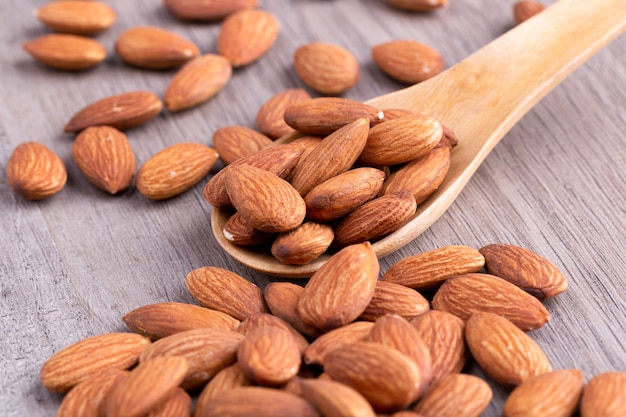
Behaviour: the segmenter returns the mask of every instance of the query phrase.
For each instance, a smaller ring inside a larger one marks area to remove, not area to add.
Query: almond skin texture
[[[72,155],[76,164],[92,185],[111,194],[116,194],[129,188],[132,182],[136,167],[135,155],[125,134],[110,126],[93,126],[82,131],[76,138],[72,146]]]
[[[424,298],[421,294],[414,290],[405,286],[389,282],[378,280],[376,285],[372,299],[366,309],[360,317],[363,320],[374,321],[378,318],[388,314],[394,314],[410,320],[429,310],[430,306],[428,300]]]
[[[489,274],[473,273],[461,275],[448,279],[437,291],[432,301],[432,309],[447,311],[460,317],[466,319],[475,312],[490,312],[504,316],[521,329],[527,331],[539,328],[549,321],[550,315],[542,303],[532,296],[514,285],[498,277]]]
[[[372,57],[377,66],[390,77],[403,83],[410,84],[415,84],[432,77],[442,72],[445,67],[445,61],[439,52],[425,44],[412,40],[396,40],[376,45],[372,49]]]
[[[192,406],[192,400],[189,394],[181,388],[176,388],[173,394],[165,401],[156,407],[149,413],[148,417],[186,417],[190,415]]]
[[[74,115],[67,124],[64,129],[65,132],[78,132],[90,126],[108,125],[122,131],[133,128],[145,123],[155,117],[162,110],[163,104],[159,98],[153,93],[145,91],[134,91],[108,97],[95,102],[87,106]]]
[[[337,45],[321,42],[314,42],[298,47],[295,52],[293,60],[294,68],[297,74],[305,84],[314,90],[324,95],[337,95],[342,93],[354,86],[358,82],[360,75],[360,71],[358,62],[354,55],[345,49]]]
[[[414,408],[414,411],[425,417],[479,417],[489,404],[493,396],[492,390],[485,381],[473,375],[461,374],[450,374],[439,381],[428,389],[424,396]]]
[[[213,399],[218,397],[223,393],[239,387],[248,386],[252,384],[252,382],[245,375],[238,363],[232,365],[223,369],[212,378],[203,389],[197,399],[193,416],[196,417],[201,417],[202,413],[201,412]]]
[[[216,267],[201,267],[188,273],[185,281],[186,287],[193,297],[203,306],[226,313],[239,320],[243,320],[247,317],[257,312],[268,313],[261,289],[251,282],[231,271]]]
[[[110,369],[101,372],[85,380],[77,385],[64,396],[57,411],[56,417],[99,417],[104,415],[106,404],[106,399],[111,389],[127,376],[128,371],[116,369]]]
[[[166,107],[171,111],[178,111],[190,108],[198,105],[208,100],[213,97],[223,89],[230,80],[232,75],[232,68],[227,60],[223,57],[213,54],[206,54],[189,61],[176,73],[170,82],[165,92],[164,99]]]
[[[269,50],[277,38],[280,30],[280,25],[277,19],[270,13],[264,10],[246,9],[234,13],[230,15],[223,21],[217,40],[217,49],[218,53],[228,59],[235,68],[247,65],[257,60]]]
[[[590,379],[584,389],[580,405],[580,411],[581,417],[609,417],[626,415],[626,397],[624,394],[626,391],[626,373],[622,372],[606,372],[596,375]]]
[[[483,370],[497,382],[507,388],[512,389],[530,378],[552,371],[551,366],[545,354],[533,339],[504,317],[493,313],[478,312],[471,315],[466,323],[465,334],[466,341],[473,357]]]
[[[322,140],[308,155],[299,162],[295,169],[291,182],[293,186],[302,196],[306,196],[313,188],[327,180],[349,170],[357,159],[364,147],[367,139],[369,128],[369,121],[364,118],[360,118],[342,127]]]
[[[226,239],[238,245],[247,246],[251,246],[258,245],[269,242],[276,236],[272,233],[263,232],[251,226],[249,222],[239,213],[235,212],[227,221],[224,226],[223,233]]]
[[[272,255],[284,264],[295,265],[305,265],[316,259],[325,252],[331,244],[334,238],[332,226],[319,223],[311,222],[305,222],[295,229],[278,235],[272,244],[271,249]]]
[[[302,320],[297,312],[297,304],[304,290],[302,286],[289,282],[271,282],[264,288],[264,297],[269,309],[273,315],[280,318],[292,326],[301,333],[312,338],[314,338],[320,335],[320,330],[306,323]]]
[[[259,2],[258,0],[231,0],[227,1],[213,0],[164,0],[163,2],[169,13],[178,18],[183,20],[200,21],[213,21],[220,20],[237,11],[248,8],[253,8],[257,6]]]
[[[201,144],[189,142],[184,142],[167,147],[155,154],[142,165],[137,174],[136,183],[137,190],[146,197],[155,200],[161,200],[173,197],[187,191],[207,175],[219,157],[215,150]]]
[[[165,302],[142,306],[135,309],[121,317],[128,327],[135,332],[155,340],[181,332],[198,328],[215,328],[225,330],[235,330],[240,326],[240,321],[225,313],[219,311],[185,303],[173,302]]]
[[[423,115],[417,115],[403,117],[375,125],[370,131],[366,144],[359,158],[360,163],[373,166],[382,165],[394,165],[404,163],[424,156],[439,143],[443,135],[443,128],[437,120],[429,116]]]
[[[65,186],[67,179],[67,172],[64,164],[57,154],[44,145],[36,142],[25,142],[18,145],[13,151],[7,163],[6,176],[7,183],[15,193],[30,200],[40,200],[51,196],[57,193]]]
[[[149,411],[174,394],[177,387],[183,379],[187,371],[188,367],[186,359],[176,356],[169,357],[157,357],[141,363],[113,388],[107,399],[106,415],[112,417],[140,417],[146,415]]]
[[[252,227],[265,232],[286,232],[294,229],[302,223],[306,214],[306,207],[303,199],[292,185],[273,173],[254,167],[244,165],[230,166],[226,176],[226,188],[233,206]]]
[[[373,199],[353,211],[340,221],[335,228],[335,235],[334,246],[341,247],[366,241],[374,241],[388,235],[406,223],[415,212],[417,207],[413,195],[407,192],[396,192]]]
[[[256,125],[260,131],[272,139],[276,139],[294,131],[294,129],[287,124],[284,119],[285,110],[293,104],[312,98],[306,90],[299,88],[285,90],[274,95],[261,106],[258,111],[256,117]]]
[[[77,35],[65,34],[49,34],[24,43],[22,48],[27,52],[33,56],[36,60],[42,64],[55,69],[72,71],[89,69],[94,67],[104,61],[107,55],[106,50],[102,44],[95,40]]]
[[[331,178],[316,186],[306,195],[305,200],[307,207],[307,217],[314,221],[325,222],[337,219],[349,213],[366,202],[376,197],[382,188],[385,177],[385,173],[379,169],[367,167],[363,167],[350,170]]]
[[[513,15],[515,24],[518,25],[522,23],[545,9],[544,5],[536,1],[532,0],[522,0],[515,3],[513,7]]]
[[[527,417],[540,415],[558,417],[571,417],[577,409],[584,385],[584,378],[582,372],[578,370],[556,370],[528,379],[511,392],[504,404],[502,417]]]
[[[521,247],[508,244],[491,244],[481,248],[480,253],[485,257],[485,268],[489,274],[495,275],[512,283],[541,300],[557,295],[565,291],[568,285],[566,277],[550,262],[541,256]]]
[[[116,19],[115,11],[111,7],[104,3],[99,2],[59,1],[55,1],[41,7],[36,10],[35,15],[43,24],[55,32],[59,32],[80,35],[92,35],[100,32],[112,26]]]
[[[287,322],[279,317],[266,313],[256,313],[243,320],[238,330],[242,334],[247,335],[254,330],[261,327],[277,327],[288,332],[292,337],[296,343],[298,350],[302,353],[308,348],[309,344],[305,337]]]
[[[369,334],[374,325],[372,322],[358,321],[332,330],[320,336],[311,343],[305,352],[304,357],[305,364],[313,364],[324,365],[324,364],[329,353],[342,346],[351,344],[360,341],[364,341]]]
[[[117,39],[115,43],[115,50],[124,62],[130,65],[146,69],[169,69],[177,67],[199,55],[199,49],[195,44],[177,34],[170,31],[150,26],[139,26],[124,31]]]
[[[364,397],[351,387],[329,379],[302,379],[300,382],[302,392],[301,396],[316,407],[324,416],[331,417],[351,416],[368,417],[375,417],[376,415],[371,406]]]
[[[451,245],[442,247],[426,252],[404,258],[393,265],[386,271],[381,280],[395,283],[419,290],[428,290],[436,288],[447,279],[452,276],[480,271],[483,267],[485,261],[483,255],[478,251],[470,247],[459,245]]]
[[[431,11],[437,9],[441,7],[447,6],[449,0],[385,0],[387,4],[399,9],[408,11],[419,12],[426,12]]]
[[[370,243],[366,242],[344,248],[329,258],[311,277],[305,286],[304,291],[297,305],[298,312],[303,320],[314,327],[327,331],[350,323],[360,316],[366,308],[372,298],[379,272],[379,266],[378,259]]]
[[[272,144],[272,140],[263,134],[244,126],[234,125],[217,129],[213,135],[213,144],[218,152],[222,161],[227,165],[240,158],[248,156]]]

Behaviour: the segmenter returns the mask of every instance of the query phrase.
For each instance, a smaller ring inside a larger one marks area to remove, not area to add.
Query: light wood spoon
[[[399,108],[432,115],[453,130],[459,138],[459,145],[452,150],[450,169],[444,182],[430,198],[419,206],[411,220],[397,231],[372,244],[379,258],[388,255],[413,240],[428,228],[447,210],[488,154],[508,131],[541,99],[584,62],[622,33],[626,27],[626,0],[605,0],[601,2],[585,0],[560,0],[532,18],[512,29],[460,62],[435,77],[410,87],[369,100],[367,103],[382,109]],[[291,266],[282,264],[271,255],[269,248],[253,248],[234,245],[223,236],[223,227],[230,213],[214,208],[211,217],[213,233],[221,246],[234,258],[252,269],[276,276],[298,278],[311,276],[328,258],[326,254],[306,266]]]

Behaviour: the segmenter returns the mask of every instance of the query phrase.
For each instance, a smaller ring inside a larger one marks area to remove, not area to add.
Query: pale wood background
[[[47,392],[38,381],[39,367],[52,353],[86,336],[125,329],[121,315],[144,304],[166,301],[193,302],[182,280],[193,269],[208,264],[228,268],[262,286],[272,279],[239,265],[221,250],[210,233],[210,206],[201,198],[204,181],[182,196],[163,202],[151,202],[133,190],[113,198],[91,186],[73,163],[70,152],[73,136],[61,132],[69,117],[85,105],[109,95],[143,88],[161,95],[174,71],[154,72],[126,67],[114,54],[113,42],[122,31],[136,25],[156,25],[179,32],[197,43],[203,52],[214,52],[219,23],[191,24],[172,19],[158,0],[110,1],[119,13],[115,27],[97,37],[111,53],[105,63],[92,71],[73,74],[49,70],[35,63],[21,48],[22,42],[47,33],[31,13],[46,1],[0,2],[0,382],[0,416],[53,416],[61,397]],[[587,378],[608,370],[626,371],[626,169],[626,39],[623,35],[582,67],[544,99],[498,145],[446,215],[429,230],[405,248],[381,261],[382,271],[401,258],[448,244],[463,244],[478,248],[493,241],[522,245],[550,259],[569,277],[570,290],[545,304],[553,316],[550,324],[531,334],[545,350],[555,368],[580,368]],[[354,53],[362,65],[362,78],[345,96],[360,101],[403,87],[384,76],[372,63],[369,50],[374,44],[398,38],[414,38],[440,50],[450,66],[512,27],[511,0],[451,0],[448,8],[429,14],[411,14],[391,9],[380,0],[263,0],[263,7],[276,14],[282,25],[282,33],[270,53],[251,66],[236,70],[230,83],[216,98],[200,107],[178,114],[163,113],[147,125],[127,132],[140,164],[163,147],[188,139],[210,145],[214,130],[233,123],[253,127],[258,106],[282,89],[302,86],[290,62],[296,46],[318,39],[342,45]],[[15,145],[28,140],[40,141],[56,151],[67,164],[69,179],[65,190],[43,202],[29,202],[12,193],[5,181],[6,162]],[[483,416],[499,416],[506,392],[493,383],[494,399]],[[482,374],[475,365],[468,371]]]

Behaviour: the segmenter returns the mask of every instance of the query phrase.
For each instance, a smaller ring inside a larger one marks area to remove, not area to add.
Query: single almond
[[[321,414],[327,417],[354,416],[365,417],[375,417],[376,415],[372,407],[364,397],[354,389],[344,384],[328,379],[321,379],[303,379],[300,381],[301,391],[301,396],[317,408]]]
[[[300,352],[302,353],[308,348],[309,343],[304,336],[289,323],[279,317],[266,313],[256,313],[249,316],[241,322],[241,324],[237,331],[245,335],[258,328],[270,326],[277,327],[288,332],[294,340]]]
[[[410,320],[428,311],[430,307],[429,301],[418,292],[405,286],[389,282],[377,280],[373,296],[365,311],[359,316],[363,320],[374,321],[378,318],[388,314],[393,314],[404,318]]]
[[[222,161],[227,165],[238,159],[248,156],[272,144],[272,140],[263,134],[245,126],[233,125],[217,129],[213,135],[213,144],[218,152]]]
[[[196,184],[207,175],[217,160],[218,154],[214,149],[198,143],[182,142],[168,147],[158,152],[146,161],[139,169],[136,179],[136,187],[139,192],[150,199],[159,200],[170,198],[185,192]]]
[[[308,220],[295,229],[278,235],[273,242],[271,248],[272,255],[281,262],[290,265],[305,265],[316,259],[326,251],[334,239],[333,228],[329,225],[309,221]]]
[[[236,363],[221,370],[208,382],[199,395],[196,402],[193,417],[200,417],[202,416],[201,412],[212,400],[233,389],[253,384],[246,376],[238,363]]]
[[[37,142],[25,142],[18,145],[13,151],[8,161],[6,171],[6,179],[8,184],[14,192],[30,200],[40,200],[51,196],[57,193],[65,186],[67,179],[67,171],[63,162],[56,153],[44,145]]]
[[[339,45],[323,42],[313,42],[298,47],[294,54],[293,61],[295,72],[305,84],[323,95],[338,95],[353,87],[358,82],[360,75],[359,63],[353,54]]]
[[[217,40],[217,49],[218,53],[228,59],[231,63],[233,67],[241,67],[249,64],[257,60],[268,51],[277,39],[280,29],[280,25],[277,19],[270,13],[264,10],[250,9],[244,9],[231,14],[223,21],[221,27]]]
[[[329,353],[342,346],[351,344],[360,341],[364,341],[369,334],[374,325],[372,322],[360,321],[356,321],[323,334],[315,339],[308,347],[304,354],[304,360],[306,364],[311,364],[324,365],[324,364]]]
[[[183,66],[173,77],[167,87],[164,96],[165,106],[172,112],[183,110],[196,106],[208,100],[213,97],[223,89],[230,80],[232,75],[232,68],[227,60],[223,57],[213,54],[206,54],[199,57],[192,59]]]
[[[273,315],[282,319],[288,323],[301,333],[312,338],[319,336],[322,331],[304,322],[300,317],[297,311],[297,304],[304,290],[302,286],[289,282],[271,282],[264,288],[264,297],[268,307]]]
[[[581,417],[609,417],[626,415],[626,399],[624,395],[626,391],[626,372],[603,372],[592,377],[585,386],[580,404],[580,413]]]
[[[105,60],[107,53],[103,45],[98,41],[82,36],[67,34],[49,34],[24,43],[23,46],[24,50],[33,56],[36,60],[42,64],[55,69],[75,71],[93,68]]]
[[[532,0],[522,0],[517,2],[513,6],[513,16],[515,24],[518,25],[529,19],[539,13],[545,9],[544,5],[536,1]]]
[[[111,389],[127,376],[128,371],[116,369],[109,369],[98,373],[82,381],[69,391],[63,398],[56,414],[57,417],[99,417],[104,415],[106,406],[106,399]]]
[[[181,388],[176,388],[172,394],[162,403],[158,405],[149,413],[147,417],[185,417],[190,416],[192,405],[192,400],[189,394]]]
[[[73,116],[63,129],[67,132],[78,132],[90,126],[107,125],[123,131],[143,124],[155,117],[162,110],[163,104],[159,98],[153,93],[145,91],[134,91],[111,96],[97,101],[85,107]]]
[[[223,232],[224,237],[229,241],[235,244],[245,246],[251,246],[258,245],[269,242],[275,237],[274,233],[263,232],[253,227],[242,215],[236,212],[231,216],[230,216],[224,225]]]
[[[435,384],[429,388],[422,398],[413,409],[416,412],[425,417],[479,417],[489,404],[493,396],[492,390],[486,381],[476,376],[465,374],[451,374],[442,378]]]
[[[47,4],[39,8],[35,11],[35,15],[42,23],[53,31],[81,35],[93,35],[111,27],[114,23],[116,19],[116,14],[112,7],[104,3],[95,1],[55,1]]]
[[[220,20],[233,13],[242,9],[253,8],[258,5],[259,0],[232,0],[226,1],[204,0],[164,0],[164,4],[170,14],[182,20],[199,21],[215,21]]]
[[[442,72],[445,67],[445,61],[439,52],[426,44],[412,40],[395,40],[375,45],[372,49],[372,58],[376,65],[385,73],[392,78],[403,83],[410,84],[415,84],[430,78]]]
[[[111,194],[115,194],[130,188],[136,167],[135,155],[126,135],[113,127],[105,126],[92,126],[82,131],[76,138],[72,146],[72,156],[76,164],[91,184]]]
[[[426,12],[434,10],[448,5],[448,0],[385,0],[387,4],[399,9],[408,11],[419,12]]]
[[[258,110],[256,116],[256,125],[260,131],[272,139],[276,139],[294,131],[294,129],[287,124],[284,119],[285,110],[292,105],[301,101],[312,98],[308,92],[301,88],[294,88],[282,91],[276,94],[266,101]]]

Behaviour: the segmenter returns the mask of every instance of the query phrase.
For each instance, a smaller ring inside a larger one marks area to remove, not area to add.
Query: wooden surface
[[[224,253],[211,235],[210,207],[201,196],[206,180],[179,197],[163,202],[151,202],[132,189],[115,198],[91,187],[71,159],[72,135],[62,133],[63,126],[76,111],[95,100],[124,91],[147,89],[161,96],[174,71],[154,72],[127,67],[114,55],[113,42],[123,30],[138,25],[156,25],[179,32],[197,43],[203,52],[214,52],[219,23],[188,24],[171,18],[158,0],[110,1],[119,14],[115,27],[96,37],[106,46],[110,56],[104,64],[86,73],[67,73],[49,70],[35,63],[21,48],[22,42],[47,33],[31,13],[45,1],[0,2],[0,12],[0,258],[0,416],[54,416],[61,397],[46,391],[37,379],[41,365],[52,353],[84,337],[126,329],[120,317],[137,306],[164,301],[194,302],[184,287],[184,276],[193,269],[210,264],[230,269],[262,286],[273,279],[245,268]],[[576,71],[523,118],[488,157],[448,212],[428,231],[400,251],[381,260],[381,271],[404,257],[448,244],[462,244],[478,248],[492,242],[512,243],[531,249],[552,261],[569,279],[569,291],[545,303],[553,318],[547,326],[531,333],[556,368],[581,368],[586,378],[608,370],[626,371],[626,168],[626,39],[623,35]],[[400,38],[413,38],[439,49],[450,66],[512,27],[512,1],[451,0],[448,8],[429,14],[411,14],[391,9],[380,0],[290,1],[264,0],[263,7],[276,14],[282,25],[281,35],[271,51],[258,62],[234,72],[231,82],[217,97],[202,106],[179,114],[163,113],[146,125],[127,132],[140,165],[161,148],[187,139],[209,144],[215,129],[236,123],[254,128],[255,112],[264,101],[283,89],[302,86],[290,63],[295,47],[317,39],[342,45],[354,53],[362,66],[361,80],[344,96],[362,101],[404,86],[388,79],[371,63],[370,48],[377,43]],[[14,194],[6,184],[5,167],[15,145],[28,140],[40,141],[58,153],[67,165],[69,179],[64,191],[46,201],[29,202]],[[498,416],[507,393],[493,382],[494,398],[483,416]],[[470,365],[468,371],[481,375],[479,367]]]

